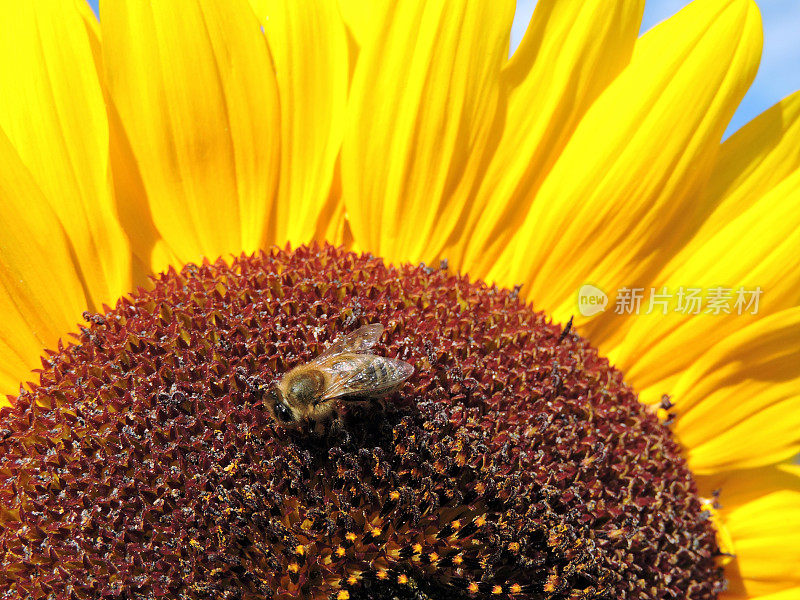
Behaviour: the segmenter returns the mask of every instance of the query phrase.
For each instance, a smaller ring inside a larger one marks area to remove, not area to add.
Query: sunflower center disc
[[[41,374],[42,383],[3,412],[0,435],[0,587],[8,597],[89,598],[212,598],[216,599],[433,597],[603,598],[715,598],[723,583],[713,528],[701,508],[693,480],[666,428],[644,409],[616,371],[575,333],[566,334],[507,292],[438,268],[385,266],[381,260],[323,246],[193,266],[160,276],[153,290],[122,300],[109,314],[90,316],[79,343],[53,354]],[[336,336],[377,321],[386,327],[375,354],[402,358],[417,367],[414,376],[386,401],[387,409],[339,402],[342,427],[319,438],[274,424],[265,404],[264,388],[293,367],[318,355]]]

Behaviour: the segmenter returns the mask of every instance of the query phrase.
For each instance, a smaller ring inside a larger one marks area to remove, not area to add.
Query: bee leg
[[[323,436],[330,433],[331,429],[331,425],[333,421],[333,417],[327,416],[315,421],[314,432],[319,435]]]
[[[328,427],[328,433],[330,437],[340,440],[342,445],[348,445],[352,442],[352,438],[341,417],[338,416],[330,421]]]

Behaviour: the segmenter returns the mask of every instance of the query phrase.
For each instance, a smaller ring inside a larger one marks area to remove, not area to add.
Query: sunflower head
[[[507,52],[515,2],[208,1],[104,3],[99,22],[84,2],[0,2],[0,83],[15,92],[0,95],[0,392],[14,393],[0,418],[0,598],[325,598],[441,597],[784,600],[800,590],[800,471],[786,462],[800,450],[798,399],[800,190],[800,94],[787,98],[725,141],[722,134],[758,67],[761,23],[754,0],[700,0],[640,36],[643,0],[539,0],[525,36],[511,58]],[[414,375],[385,399],[338,397],[330,428],[289,427],[274,418],[270,390],[341,336],[368,324],[386,328],[375,353],[414,365]],[[642,316],[618,309],[576,314],[575,295],[585,285],[602,292],[763,289],[760,312],[653,310]],[[64,335],[85,315],[74,341]]]
[[[172,270],[157,278],[154,288],[122,301],[104,315],[89,315],[77,342],[49,356],[38,384],[2,414],[7,427],[0,462],[0,489],[6,504],[1,533],[3,583],[13,589],[79,596],[167,593],[179,597],[251,598],[300,594],[321,599],[340,591],[373,598],[417,589],[435,597],[451,594],[560,598],[593,597],[637,598],[651,589],[694,590],[694,597],[711,597],[722,585],[714,533],[680,453],[667,428],[639,403],[620,375],[579,336],[552,323],[520,301],[516,293],[472,282],[443,268],[387,266],[379,259],[326,246],[261,254]],[[284,425],[273,417],[266,390],[281,375],[316,356],[337,335],[377,321],[385,326],[380,353],[414,363],[418,372],[381,406],[341,401],[339,427],[322,437]]]

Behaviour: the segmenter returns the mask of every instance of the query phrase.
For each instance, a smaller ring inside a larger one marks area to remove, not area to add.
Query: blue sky
[[[748,92],[733,119],[728,132],[733,131],[781,99],[800,88],[800,0],[755,0],[762,12],[765,37],[762,60],[755,82]],[[642,27],[643,32],[680,10],[690,0],[647,0]],[[517,47],[537,0],[518,0],[517,16],[512,32],[512,47]],[[98,0],[88,0],[96,12]]]

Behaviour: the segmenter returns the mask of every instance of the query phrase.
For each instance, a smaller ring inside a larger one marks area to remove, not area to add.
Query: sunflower
[[[0,555],[3,596],[253,598],[296,593],[344,598],[418,593],[561,598],[799,598],[800,589],[800,470],[790,462],[800,449],[800,210],[800,94],[788,97],[721,143],[724,130],[757,70],[762,41],[759,14],[752,0],[699,0],[638,38],[644,0],[539,1],[520,47],[507,58],[514,2],[432,3],[290,2],[106,3],[98,21],[83,0],[71,2],[4,2],[0,110],[0,391],[9,395],[0,426]],[[339,445],[311,444],[274,425],[261,397],[266,381],[324,348],[339,330],[379,319],[389,335],[380,350],[414,361],[419,376],[408,383],[418,405],[398,401],[393,427],[365,427]],[[586,285],[594,292],[715,290],[718,309],[579,312],[579,290]],[[721,303],[739,289],[764,292],[745,312]]]

